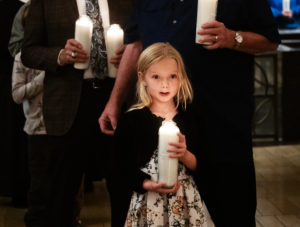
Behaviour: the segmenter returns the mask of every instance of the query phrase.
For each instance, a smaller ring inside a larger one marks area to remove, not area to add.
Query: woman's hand
[[[143,188],[148,191],[151,191],[166,194],[171,193],[175,193],[180,187],[180,183],[181,182],[177,181],[172,188],[165,188],[165,183],[160,182],[156,182],[152,180],[146,179],[143,183]]]
[[[89,57],[85,51],[84,51],[82,46],[79,42],[74,39],[68,39],[65,46],[60,53],[59,58],[59,64],[61,65],[77,63],[83,63],[87,62]]]
[[[215,21],[211,21],[213,22],[209,22],[202,25],[202,29],[198,31],[198,33],[196,34],[203,35],[203,38],[199,40],[200,43],[207,42],[213,43],[210,45],[203,45],[204,49],[211,50],[219,48],[233,48],[235,43],[234,36],[235,38],[235,32],[232,30],[227,29],[223,23],[221,22]]]
[[[126,46],[125,45],[121,45],[116,51],[114,56],[111,57],[110,62],[112,64],[117,68],[118,68],[123,54]]]

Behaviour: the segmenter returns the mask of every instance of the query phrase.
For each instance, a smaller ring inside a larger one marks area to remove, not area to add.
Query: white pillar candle
[[[204,37],[202,35],[198,35],[197,32],[202,29],[201,27],[204,23],[213,21],[216,19],[217,7],[218,0],[198,0],[197,20],[196,31],[196,43],[199,43],[199,39]],[[212,44],[209,42],[205,42],[207,43],[200,43],[203,44],[207,45]]]
[[[120,48],[123,43],[124,33],[120,26],[117,24],[112,24],[107,31],[106,36],[106,40],[105,38],[107,53],[108,67],[109,77],[114,78],[115,78],[117,74],[117,70],[118,70],[114,65],[110,63],[110,59],[114,56],[118,48]]]
[[[179,129],[174,122],[170,121],[164,121],[162,125],[159,130],[159,135],[158,158],[158,168],[159,182],[162,182],[166,184],[166,187],[173,187],[177,180],[178,170],[178,159],[176,158],[170,158],[171,153],[170,153],[166,151],[173,148],[168,144],[171,142],[178,142],[179,138],[177,134],[179,131]]]
[[[284,11],[290,11],[290,0],[283,0],[282,3],[283,12]]]
[[[82,46],[84,50],[89,55],[90,55],[91,43],[92,39],[93,23],[91,19],[86,15],[81,15],[79,19],[77,19],[75,26],[75,40],[77,40]],[[74,64],[74,68],[79,69],[87,69],[89,65],[89,59],[87,62],[83,63],[76,63]]]

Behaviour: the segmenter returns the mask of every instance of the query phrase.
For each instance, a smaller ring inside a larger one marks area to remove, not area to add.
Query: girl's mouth
[[[165,96],[169,95],[169,92],[160,92],[160,95]]]

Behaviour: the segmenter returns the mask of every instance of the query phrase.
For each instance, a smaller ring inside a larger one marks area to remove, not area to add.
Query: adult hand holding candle
[[[123,41],[124,33],[120,26],[117,24],[112,24],[107,31],[106,36],[106,40],[105,38],[107,53],[108,65],[109,77],[114,78],[116,77],[118,69],[111,63],[110,64],[110,59],[115,55],[117,50],[123,45]]]
[[[93,23],[91,19],[86,15],[82,15],[76,22],[75,27],[75,40],[77,40],[82,46],[84,51],[89,55],[90,55],[91,44],[93,27]],[[89,65],[89,59],[87,62],[83,63],[78,63],[78,62],[74,64],[74,68],[79,69],[87,69]]]
[[[199,39],[203,38],[202,37],[201,35],[197,34],[198,31],[202,29],[201,26],[205,23],[213,21],[216,19],[217,5],[218,0],[198,0],[197,20],[196,31],[196,43],[199,43]],[[200,43],[202,44],[209,45],[212,43],[206,42],[204,43]]]
[[[170,153],[166,151],[173,148],[168,144],[171,142],[176,142],[176,144],[179,140],[177,133],[179,133],[179,129],[174,122],[170,121],[164,121],[162,125],[159,130],[159,135],[158,156],[158,160],[159,182],[162,182],[166,184],[166,187],[173,187],[176,182],[177,182],[178,168],[178,159],[176,158],[170,158]]]

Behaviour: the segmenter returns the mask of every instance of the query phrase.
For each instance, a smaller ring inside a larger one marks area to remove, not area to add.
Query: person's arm
[[[232,21],[236,21],[237,25],[233,22],[226,22],[227,24],[217,21],[204,24],[202,28],[199,32],[199,34],[204,34],[208,35],[207,41],[214,42],[211,46],[204,47],[209,50],[213,50],[219,48],[226,48],[250,54],[255,54],[261,52],[276,50],[280,42],[280,37],[278,31],[278,25],[275,20],[267,0],[238,0],[236,4],[240,4],[239,9],[240,12],[236,12],[236,14],[226,15],[226,12],[221,18],[230,17]],[[243,38],[243,41],[240,45],[235,39],[236,32],[239,32]]]
[[[16,15],[14,19],[11,31],[11,34],[8,46],[8,49],[12,57],[15,57],[17,53],[19,53],[21,49],[22,39],[23,41],[24,35],[24,31],[22,21],[22,16],[24,12],[24,9],[31,3],[29,2],[28,2],[21,6]]]
[[[50,41],[48,41],[47,27],[46,20],[47,20],[45,11],[44,6],[44,1],[36,0],[31,1],[30,9],[28,15],[26,19],[26,25],[24,31],[24,40],[22,46],[22,54],[21,56],[23,64],[28,67],[31,68],[43,70],[51,72],[56,72],[59,68],[61,66],[68,64],[72,64],[76,62],[85,62],[89,59],[86,53],[82,48],[82,45],[74,39],[69,39],[65,41],[65,45],[51,45]],[[76,56],[72,58],[72,52],[75,52]]]
[[[23,64],[28,67],[38,69],[49,71],[56,71],[58,66],[57,59],[59,52],[62,48],[58,46],[54,47],[47,45],[47,35],[45,30],[46,28],[44,11],[43,6],[44,1],[32,0],[30,8],[28,15],[26,19],[26,25],[24,29],[24,40],[22,46],[22,56],[21,56]]]
[[[117,120],[120,114],[122,106],[126,100],[129,94],[132,90],[137,79],[136,72],[136,64],[139,56],[142,50],[142,44],[140,41],[136,41],[130,44],[127,44],[120,63],[116,80],[109,100],[102,114],[99,119],[100,129],[101,127],[102,132],[109,135],[113,135],[115,129],[117,125]]]
[[[231,30],[225,27],[225,26],[222,22],[214,21],[205,24],[202,26],[202,30],[198,31],[198,34],[202,35],[206,35],[208,36],[200,40],[202,42],[212,42],[212,45],[204,46],[207,50],[212,50],[220,48],[225,48],[232,49],[243,52],[251,54],[255,54],[261,52],[276,50],[278,46],[278,43],[274,43],[270,41],[264,36],[257,33],[244,31],[239,31],[239,32],[243,38],[243,41],[241,45],[238,45],[235,40],[235,35],[236,31]]]
[[[113,180],[118,184],[123,185],[127,187],[132,191],[134,190],[140,193],[145,193],[146,191],[142,188],[142,184],[145,179],[150,179],[151,177],[147,174],[141,171],[138,163],[139,157],[139,152],[143,152],[137,148],[138,141],[136,141],[136,133],[138,133],[138,129],[136,127],[135,117],[127,113],[121,117],[114,136],[114,147],[113,158],[115,167],[113,168],[112,173],[114,175]]]
[[[42,92],[43,88],[43,82],[45,74],[45,72],[26,68],[24,66],[20,60],[20,54],[18,54],[15,58],[13,69],[12,78],[12,96],[14,101],[18,104],[22,103],[24,100],[33,98],[41,92]],[[39,73],[32,80],[28,81],[27,75],[31,73]]]

